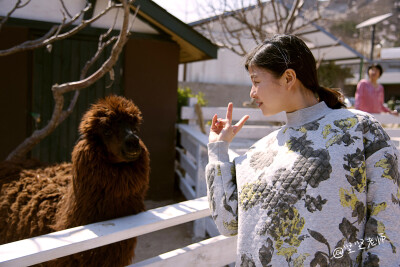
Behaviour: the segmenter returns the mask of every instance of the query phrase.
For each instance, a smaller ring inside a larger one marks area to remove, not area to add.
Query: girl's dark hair
[[[293,35],[276,35],[272,38],[267,40],[255,48],[246,56],[245,67],[248,71],[252,65],[263,68],[269,71],[277,78],[281,77],[284,72],[288,69],[292,69],[296,72],[296,76],[307,89],[318,95],[320,101],[324,101],[330,108],[337,109],[345,107],[344,98],[341,92],[333,89],[320,86],[318,82],[317,72],[315,59],[312,53],[305,43],[299,38]]]

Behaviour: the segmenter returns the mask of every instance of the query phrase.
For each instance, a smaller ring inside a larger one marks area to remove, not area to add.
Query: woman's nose
[[[255,91],[253,86],[252,85],[250,92],[250,98],[255,98]]]

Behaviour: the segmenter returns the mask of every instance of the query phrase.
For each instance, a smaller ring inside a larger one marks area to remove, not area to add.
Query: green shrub
[[[350,68],[337,65],[333,62],[328,62],[330,63],[324,63],[319,66],[318,71],[318,78],[320,85],[327,87],[331,87],[342,88],[344,85],[346,79],[348,78],[352,78],[354,77],[352,73]]]
[[[187,106],[188,104],[189,98],[193,98],[193,97],[197,98],[198,104],[201,106],[206,106],[208,102],[207,101],[203,92],[198,92],[197,94],[193,94],[192,90],[188,87],[184,88],[178,88],[178,98],[177,105],[178,111],[177,109],[178,118],[178,122],[182,122],[181,118],[180,120],[181,114],[181,110],[182,106]]]

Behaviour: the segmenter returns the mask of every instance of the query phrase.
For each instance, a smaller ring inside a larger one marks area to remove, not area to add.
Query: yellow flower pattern
[[[364,160],[361,164],[361,166],[354,168],[350,168],[350,172],[351,176],[355,177],[356,172],[360,174],[361,174],[362,180],[361,178],[361,182],[356,185],[357,191],[361,193],[362,191],[363,193],[366,187],[367,178],[366,173],[366,167],[365,162]]]
[[[387,207],[387,203],[385,202],[384,202],[377,204],[373,203],[373,205],[369,205],[368,207],[371,211],[371,216],[377,215],[382,211],[384,211]]]
[[[393,177],[389,174],[392,166],[389,162],[387,158],[383,158],[375,164],[375,167],[380,167],[384,169],[382,176],[383,177],[388,179],[393,180]]]
[[[236,220],[232,220],[229,222],[224,221],[223,223],[225,228],[231,230],[237,230],[238,228],[238,224]]]
[[[304,262],[308,256],[312,255],[308,253],[302,253],[304,254],[300,254],[293,262],[293,266],[296,267],[302,267],[304,266]]]
[[[299,237],[304,227],[305,223],[305,219],[301,216],[296,208],[291,208],[286,210],[273,213],[277,216],[280,216],[279,225],[275,225],[274,227],[271,227],[272,237],[273,235],[276,242],[274,247],[278,250],[277,255],[284,255],[288,262],[293,254],[297,252],[297,247],[300,245],[301,241]],[[286,247],[284,244],[290,245]]]
[[[359,201],[355,193],[349,191],[343,188],[340,188],[339,190],[339,194],[341,205],[344,207],[351,207],[352,210],[354,210],[357,202]]]
[[[258,190],[254,190],[254,188],[259,188],[261,185],[261,181],[256,181],[253,183],[248,183],[244,185],[243,185],[241,193],[240,191],[239,201],[239,205],[243,207],[243,209],[247,210],[255,205],[261,200],[262,200],[262,194],[263,193]]]
[[[335,125],[342,129],[350,129],[357,125],[358,121],[357,118],[353,117],[351,117],[344,119],[335,121]]]
[[[332,127],[331,124],[327,124],[324,128],[322,134],[323,134],[323,138],[326,139],[327,137],[331,132]]]

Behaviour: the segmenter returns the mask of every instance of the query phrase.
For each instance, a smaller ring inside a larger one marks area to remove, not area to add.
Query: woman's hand
[[[249,117],[248,115],[243,116],[239,122],[232,126],[232,120],[233,104],[229,102],[227,109],[226,118],[224,119],[218,118],[216,113],[213,117],[209,137],[209,142],[211,143],[221,141],[231,142],[235,136],[241,129]]]

